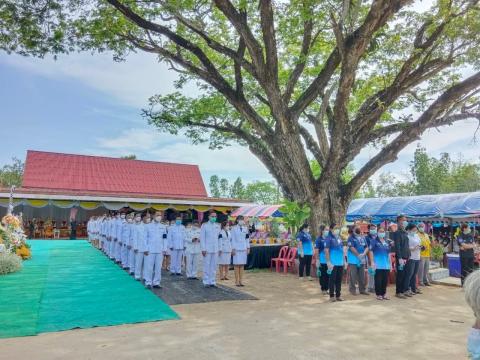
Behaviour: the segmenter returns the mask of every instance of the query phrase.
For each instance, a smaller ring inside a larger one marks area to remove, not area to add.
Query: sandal
[[[384,300],[384,297],[381,296],[377,296],[376,299],[382,301],[380,300]]]
[[[390,300],[390,298],[386,296],[383,296],[383,300]]]

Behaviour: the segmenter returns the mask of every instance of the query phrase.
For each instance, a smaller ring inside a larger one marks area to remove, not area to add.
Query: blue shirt
[[[368,234],[365,238],[368,248],[374,239],[375,240],[379,237],[376,235],[374,235]]]
[[[373,256],[376,267],[376,269],[385,270],[391,270],[390,257],[389,258],[390,251],[390,245],[386,240],[382,243],[378,238],[373,240],[372,239],[369,249],[373,252]]]
[[[318,249],[319,256],[319,260],[321,264],[326,264],[326,258],[324,248],[325,250],[325,243],[326,239],[325,239],[321,236],[319,236],[316,240],[315,245],[316,249]]]
[[[343,261],[344,257],[343,250],[343,243],[341,239],[336,237],[332,234],[331,234],[326,238],[325,243],[325,248],[329,249],[330,253],[330,260],[333,266],[343,266]]]
[[[358,265],[362,264],[359,258],[350,250],[352,247],[356,249],[359,254],[360,254],[364,252],[366,247],[367,247],[367,243],[364,237],[360,236],[350,236],[347,241],[347,245],[349,249],[347,255],[348,264]]]
[[[312,239],[310,234],[303,231],[300,231],[297,236],[297,240],[301,241],[304,255],[313,255],[313,248]]]

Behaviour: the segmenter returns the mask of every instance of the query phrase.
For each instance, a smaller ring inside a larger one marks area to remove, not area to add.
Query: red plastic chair
[[[286,258],[289,246],[284,246],[280,248],[279,256],[275,258],[272,258],[271,261],[271,271],[273,267],[274,262],[275,264],[276,272],[279,272],[280,270],[280,261],[282,261]]]
[[[279,265],[283,265],[285,275],[287,273],[288,269],[288,268],[292,268],[295,274],[296,270],[295,263],[295,261],[297,253],[297,248],[294,247],[290,248],[288,253],[285,259],[279,261]]]

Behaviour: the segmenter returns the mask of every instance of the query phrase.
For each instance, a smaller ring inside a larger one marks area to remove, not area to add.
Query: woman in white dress
[[[243,216],[237,216],[236,224],[233,228],[231,232],[232,242],[232,248],[233,262],[235,274],[235,278],[236,286],[244,286],[243,281],[244,267],[247,262],[247,256],[250,250],[249,231],[248,226],[245,224]]]
[[[219,253],[218,262],[219,266],[220,280],[228,280],[227,276],[228,274],[229,268],[231,261],[231,254],[232,250],[231,241],[230,230],[227,221],[221,222],[221,230],[219,234]]]

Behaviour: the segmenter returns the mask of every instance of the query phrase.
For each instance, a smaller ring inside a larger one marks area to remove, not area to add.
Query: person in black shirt
[[[460,252],[461,277],[461,283],[463,287],[463,285],[466,277],[473,271],[474,267],[474,240],[472,235],[471,230],[467,223],[463,223],[460,228],[462,233],[457,237],[457,241],[460,249],[459,254]]]
[[[397,223],[398,229],[390,235],[391,241],[393,239],[396,258],[396,297],[403,299],[411,296],[405,293],[405,288],[406,276],[409,272],[409,267],[411,262],[408,261],[410,258],[409,239],[406,230],[405,230],[408,224],[406,217],[400,214],[397,218]]]

